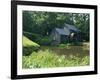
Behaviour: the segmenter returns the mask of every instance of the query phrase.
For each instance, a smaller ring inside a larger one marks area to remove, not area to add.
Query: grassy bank
[[[43,51],[41,50],[37,52],[33,52],[30,56],[23,56],[23,60],[22,65],[23,63],[23,68],[46,68],[50,67],[48,68],[53,67],[64,67],[67,66],[65,67],[74,66],[84,66],[89,65],[89,56],[84,56],[86,57],[81,58],[77,56],[72,55],[70,56],[60,55],[60,56],[51,51],[51,50],[48,49]]]
[[[29,68],[27,69],[34,68],[44,68],[59,67],[64,67],[79,66],[84,66],[89,65],[89,43],[87,47],[87,44],[82,45],[84,46],[75,46],[75,45],[73,46],[69,44],[65,45],[67,44],[61,44],[58,46],[41,46],[35,42],[30,40],[31,39],[26,38],[28,37],[23,36],[23,52],[22,63],[22,67],[25,68]]]
[[[39,50],[40,46],[40,45],[34,42],[27,38],[28,37],[23,36],[23,55],[29,55],[30,54],[34,51],[35,51]]]

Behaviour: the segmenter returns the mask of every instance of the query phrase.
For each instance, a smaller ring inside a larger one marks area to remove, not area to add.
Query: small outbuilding
[[[81,38],[80,34],[80,30],[75,27],[74,25],[66,24],[61,28],[55,28],[51,31],[51,35],[50,35],[54,44],[58,44],[70,41],[80,41],[80,36]]]

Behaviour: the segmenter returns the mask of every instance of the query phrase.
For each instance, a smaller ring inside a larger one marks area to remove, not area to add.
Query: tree
[[[23,11],[23,30],[29,32],[37,34],[42,36],[46,36],[50,34],[51,30],[55,28],[55,27],[59,27],[62,28],[66,22],[68,24],[74,25],[84,34],[86,35],[83,37],[84,40],[89,41],[89,14],[81,13],[65,13],[55,12],[51,12],[35,11]]]

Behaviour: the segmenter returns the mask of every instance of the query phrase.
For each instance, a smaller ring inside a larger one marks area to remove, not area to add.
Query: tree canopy
[[[56,27],[63,27],[65,23],[73,25],[75,25],[81,32],[82,33],[85,35],[84,38],[84,40],[89,41],[89,25],[90,27],[89,22],[90,20],[89,15],[90,14],[82,13],[66,13],[56,12],[52,12],[36,11],[23,11],[23,31],[24,31],[36,34],[43,36],[49,35],[52,29],[54,29]]]

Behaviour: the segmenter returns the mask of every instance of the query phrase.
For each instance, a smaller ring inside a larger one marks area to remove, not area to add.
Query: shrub
[[[57,46],[61,48],[65,48],[69,49],[71,46],[71,44],[69,43],[65,44],[60,44]]]
[[[39,51],[40,45],[34,42],[27,38],[28,37],[23,36],[23,55],[28,55],[33,51],[37,51],[38,49]]]
[[[39,40],[39,43],[42,45],[51,45],[51,43],[52,39],[49,37],[47,36],[42,38]]]
[[[29,39],[33,41],[38,42],[38,41],[41,37],[41,36],[37,34],[24,31],[23,34],[24,35],[29,38]]]
[[[67,46],[67,44],[60,44],[57,46],[62,47],[63,47],[63,48]]]

